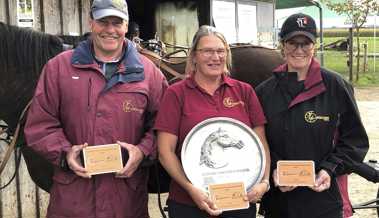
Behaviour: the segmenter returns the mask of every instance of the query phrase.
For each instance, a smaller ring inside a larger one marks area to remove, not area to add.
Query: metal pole
[[[323,14],[322,7],[318,4],[320,16],[320,62],[321,66],[324,66],[324,49],[323,32]]]
[[[376,24],[377,15],[379,15],[379,13],[377,14],[375,14],[374,21],[374,67],[373,71],[374,69],[374,75],[376,72],[376,28],[377,22]]]
[[[213,22],[213,0],[209,0],[210,9],[209,24],[211,26],[215,26]]]
[[[353,80],[353,28],[350,27],[349,30],[349,81],[352,82]]]
[[[321,66],[324,66],[324,50],[323,33],[323,11],[321,6],[319,2],[315,0],[310,0],[308,1],[314,5],[319,8],[319,12],[320,24],[319,26],[320,30],[320,62]]]
[[[273,0],[273,26],[274,29],[273,30],[274,33],[272,37],[272,47],[274,48],[278,47],[276,46],[277,38],[277,26],[275,26],[278,21],[276,20],[276,16],[274,15],[276,15],[275,11],[276,5],[276,0]]]
[[[239,23],[238,8],[238,2],[235,0],[234,0],[235,6],[235,25],[236,29],[235,27],[236,32],[235,30],[236,36],[236,41],[239,42],[240,42],[239,39]]]

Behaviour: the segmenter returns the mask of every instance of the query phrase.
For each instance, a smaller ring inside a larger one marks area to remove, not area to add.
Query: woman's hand
[[[331,179],[330,175],[323,169],[319,171],[316,177],[316,180],[315,185],[310,187],[313,190],[317,192],[321,192],[326,190],[330,188],[331,183]]]
[[[262,183],[261,181],[261,183],[254,185],[250,191],[247,194],[244,199],[245,200],[254,203],[256,203],[261,200],[262,196],[268,191],[268,185],[266,183]]]
[[[281,192],[288,192],[293,190],[298,186],[280,186],[278,183],[278,179],[277,170],[276,168],[273,172],[273,174],[272,174],[275,187],[278,187]]]
[[[208,195],[201,190],[197,188],[192,185],[191,187],[187,189],[188,192],[191,197],[195,203],[200,209],[205,211],[209,214],[213,216],[217,216],[221,214],[223,212],[222,211],[217,209],[216,205],[214,203],[208,196]]]

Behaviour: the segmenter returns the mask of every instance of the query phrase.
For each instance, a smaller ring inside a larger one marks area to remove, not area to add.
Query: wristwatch
[[[265,183],[267,185],[267,189],[266,191],[267,193],[270,189],[270,183],[268,179],[264,179],[260,182],[262,183]]]

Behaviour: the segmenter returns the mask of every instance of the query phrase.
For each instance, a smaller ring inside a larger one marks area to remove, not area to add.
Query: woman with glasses
[[[260,104],[252,87],[246,83],[235,80],[229,77],[231,66],[231,51],[223,35],[214,28],[209,26],[201,26],[194,37],[187,62],[186,69],[187,78],[173,85],[166,91],[159,110],[155,124],[158,136],[158,148],[160,161],[172,178],[168,200],[168,210],[170,218],[207,218],[211,215],[226,218],[251,218],[256,216],[256,208],[254,203],[260,200],[263,195],[270,188],[268,183],[270,161],[268,148],[265,137],[264,126],[266,121]],[[183,141],[189,132],[194,126],[202,121],[214,117],[227,117],[237,119],[253,129],[263,143],[265,152],[267,158],[265,171],[262,181],[254,186],[244,199],[251,203],[249,209],[222,212],[218,210],[208,195],[193,185],[184,174],[180,156]]]
[[[343,203],[338,180],[344,181],[344,176],[354,166],[362,161],[368,149],[368,138],[362,123],[354,97],[352,86],[337,74],[321,67],[314,56],[316,39],[317,35],[315,22],[310,16],[303,14],[294,14],[286,19],[279,34],[281,40],[282,50],[286,63],[275,69],[272,77],[261,84],[257,87],[257,92],[267,119],[266,128],[267,141],[270,146],[272,172],[270,181],[274,187],[264,196],[262,208],[265,218],[342,218],[348,214],[343,215]],[[313,185],[303,186],[294,182],[291,186],[280,183],[277,177],[284,175],[283,171],[278,172],[277,164],[279,160],[314,161],[315,179]]]

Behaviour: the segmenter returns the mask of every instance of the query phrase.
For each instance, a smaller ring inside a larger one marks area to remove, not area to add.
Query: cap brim
[[[106,17],[111,16],[115,16],[121,18],[125,20],[128,20],[128,16],[124,13],[115,9],[98,9],[100,10],[93,11],[92,14],[94,19],[97,20]]]
[[[302,31],[295,31],[293,32],[292,32],[286,35],[286,36],[281,40],[286,41],[296,36],[303,35],[301,36],[306,36],[308,38],[314,43],[316,42],[316,37],[312,34],[308,32]]]

